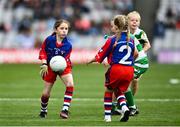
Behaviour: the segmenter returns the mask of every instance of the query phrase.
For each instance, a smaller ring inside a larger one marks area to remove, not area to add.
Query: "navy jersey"
[[[49,63],[51,58],[54,56],[55,56],[59,55],[64,57],[66,59],[67,63],[67,64],[71,64],[70,59],[70,55],[72,50],[72,46],[68,38],[66,37],[65,37],[60,45],[57,44],[56,35],[52,35],[48,36],[42,45],[39,55],[39,59],[46,59],[47,61],[47,63]]]
[[[108,39],[103,47],[101,48],[96,56],[96,61],[101,63],[107,56],[108,60],[108,63],[111,65],[116,64],[120,64],[129,66],[133,66],[134,62],[134,52],[135,48],[134,43],[134,41],[131,37],[129,42],[127,42],[127,34],[124,32],[123,32],[120,39],[116,41],[116,36],[115,36],[108,38]]]

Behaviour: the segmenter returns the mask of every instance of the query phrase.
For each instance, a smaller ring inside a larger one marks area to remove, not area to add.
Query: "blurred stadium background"
[[[180,9],[180,0],[0,0],[0,126],[180,126],[180,70]],[[66,120],[59,119],[58,115],[61,103],[63,102],[64,86],[58,79],[52,91],[48,109],[48,115],[47,119],[43,120],[38,117],[40,106],[40,98],[43,87],[43,83],[39,75],[39,64],[38,55],[40,46],[46,36],[52,33],[52,28],[56,19],[65,18],[71,22],[71,29],[69,35],[73,42],[72,63],[84,63],[87,58],[93,56],[104,42],[103,36],[109,33],[109,22],[112,17],[117,14],[126,14],[133,10],[137,10],[141,15],[141,28],[145,30],[148,36],[152,46],[148,53],[150,61],[150,68],[140,81],[139,91],[135,97],[135,101],[141,113],[136,117],[131,117],[127,123],[119,123],[119,116],[113,116],[112,123],[105,123],[103,120],[103,111],[104,73],[106,70],[103,65],[95,64],[87,66],[83,64],[73,64],[73,71],[75,86],[75,91],[71,108],[70,119]]]
[[[146,31],[152,46],[151,50],[149,52],[150,59],[161,63],[180,63],[180,42],[180,0],[153,0],[149,1],[135,0],[0,0],[0,63],[27,63],[38,62],[38,50],[45,37],[52,33],[52,28],[56,19],[65,18],[71,22],[71,28],[69,36],[73,41],[73,47],[74,51],[72,57],[73,62],[82,63],[84,58],[81,54],[91,57],[104,42],[103,37],[104,35],[109,33],[109,22],[112,17],[117,14],[126,14],[132,10],[136,10],[140,12],[142,19],[140,27]]]

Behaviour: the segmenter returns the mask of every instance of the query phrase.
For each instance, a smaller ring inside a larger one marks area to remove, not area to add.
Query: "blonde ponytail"
[[[128,44],[130,40],[130,32],[128,22],[128,17],[125,15],[116,15],[113,19],[114,25],[116,25],[118,29],[122,32],[122,31],[126,31],[126,35],[127,35],[126,39],[127,43],[127,49],[128,47],[129,44]]]

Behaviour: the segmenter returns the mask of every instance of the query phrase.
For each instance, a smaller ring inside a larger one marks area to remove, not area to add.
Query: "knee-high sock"
[[[66,92],[65,90],[64,98],[63,109],[61,110],[68,110],[69,109],[72,98],[73,93],[74,89],[74,87],[66,87]]]
[[[127,111],[128,110],[129,110],[126,103],[126,99],[124,95],[125,94],[122,94],[117,97],[118,102],[120,105],[123,112]]]
[[[104,108],[105,118],[107,116],[111,116],[112,100],[112,92],[107,92],[107,90],[104,94]]]
[[[128,90],[125,94],[125,95],[127,102],[128,107],[135,107],[134,98],[131,90]]]
[[[41,111],[43,112],[47,112],[47,107],[49,99],[49,96],[43,95],[41,97]]]

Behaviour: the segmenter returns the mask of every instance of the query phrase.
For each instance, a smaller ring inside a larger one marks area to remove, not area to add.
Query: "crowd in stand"
[[[180,1],[178,0],[160,0],[159,7],[156,14],[157,14],[154,30],[153,48],[153,54],[156,56],[158,56],[158,54],[162,54],[162,52],[166,53],[167,52],[174,52],[179,51],[180,47],[180,26]],[[173,57],[172,54],[171,57]]]
[[[102,0],[104,1],[98,0],[9,0],[11,1],[4,0],[0,0],[0,48],[30,48],[39,47],[39,44],[42,43],[42,39],[46,36],[52,32],[52,25],[56,19],[63,18],[68,20],[72,24],[71,31],[72,35],[88,36],[90,35],[95,36],[104,34],[108,32],[107,29],[109,26],[109,21],[113,15],[118,14],[125,14],[133,10],[133,5],[132,0]]]
[[[178,0],[161,0],[159,4],[159,7],[157,11],[155,26],[154,31],[154,36],[160,37],[164,37],[165,35],[166,28],[167,29],[180,29],[180,1]]]

